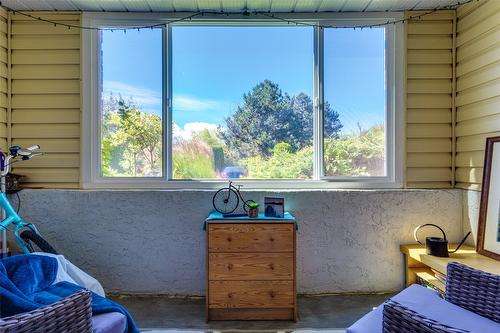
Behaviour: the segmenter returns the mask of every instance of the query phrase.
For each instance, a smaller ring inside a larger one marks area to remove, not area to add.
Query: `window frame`
[[[378,177],[325,176],[323,164],[323,60],[323,29],[315,27],[313,31],[314,67],[312,71],[313,79],[313,143],[314,151],[313,160],[313,179],[307,180],[271,179],[267,180],[237,179],[238,183],[243,184],[245,188],[260,189],[272,188],[283,189],[374,188],[399,188],[403,187],[405,81],[404,76],[405,46],[404,25],[400,24],[386,25],[386,80],[387,84],[386,109],[386,176]],[[201,179],[185,180],[172,178],[172,61],[171,24],[162,29],[162,60],[163,66],[162,77],[163,83],[162,92],[163,152],[161,177],[101,177],[100,172],[101,112],[100,108],[102,76],[100,72],[101,60],[99,33],[95,30],[82,30],[82,95],[81,184],[84,189],[215,189],[228,181],[224,179]],[[403,18],[403,13],[319,13],[317,14],[284,14],[280,16],[289,19],[344,27],[357,25],[382,23]],[[109,13],[82,13],[82,25],[93,27],[116,27],[117,31],[124,27],[165,23],[169,20],[184,17],[185,14],[172,14],[167,17],[163,14]],[[218,15],[205,15],[187,22],[179,22],[174,25],[252,25],[279,26],[283,24],[267,18],[257,18],[240,15],[231,15],[222,18]]]
[[[317,136],[315,151],[319,151],[319,160],[315,165],[318,169],[319,178],[324,180],[350,182],[397,182],[397,166],[396,151],[396,123],[397,119],[396,108],[396,92],[393,88],[397,85],[396,66],[395,62],[397,58],[396,49],[396,28],[393,24],[385,26],[386,55],[385,59],[386,77],[386,97],[385,128],[385,154],[386,176],[361,176],[357,177],[349,176],[326,176],[325,173],[323,153],[324,147],[323,115],[324,93],[324,70],[319,70],[318,77],[320,81],[318,91],[320,98],[321,107],[319,108],[321,127]],[[324,30],[322,28],[318,39],[319,49],[318,53],[320,68],[324,68],[324,37],[323,39]],[[345,22],[340,24],[338,21],[326,21],[325,24],[332,25],[339,25],[344,26]],[[355,25],[356,21],[351,21],[347,25]],[[362,21],[356,24],[362,24]],[[400,83],[398,86],[403,87]]]

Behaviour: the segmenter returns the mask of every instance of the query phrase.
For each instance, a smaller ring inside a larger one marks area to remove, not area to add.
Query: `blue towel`
[[[55,302],[60,300],[83,289],[79,286],[68,282],[61,282],[53,284],[57,274],[57,260],[51,257],[35,255],[19,255],[0,260],[0,317],[4,317],[30,311]],[[131,316],[125,308],[117,303],[92,293],[92,314],[98,314],[112,312],[118,312],[124,314],[127,318],[127,333],[139,333],[137,326]]]

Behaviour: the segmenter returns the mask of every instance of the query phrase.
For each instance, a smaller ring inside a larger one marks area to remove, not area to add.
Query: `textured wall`
[[[49,241],[72,261],[97,277],[108,290],[137,293],[203,294],[205,286],[205,235],[202,229],[202,221],[211,208],[212,191],[89,191],[67,190],[26,190],[21,192],[23,217],[36,223]],[[397,290],[403,286],[403,263],[398,244],[412,242],[412,231],[416,225],[424,223],[437,223],[447,231],[451,241],[456,241],[462,234],[462,190],[371,190],[365,191],[294,191],[284,192],[287,208],[296,214],[299,222],[298,241],[298,288],[301,293],[336,292],[368,292]],[[264,192],[247,192],[246,197],[263,200]]]
[[[467,232],[472,231],[472,235],[467,240],[467,244],[470,245],[475,246],[477,239],[477,232],[479,216],[480,201],[481,197],[481,192],[472,190],[465,190],[463,193],[463,224],[464,236]]]

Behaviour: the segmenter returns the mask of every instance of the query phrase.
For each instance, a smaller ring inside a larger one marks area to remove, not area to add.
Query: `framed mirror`
[[[478,231],[477,252],[481,254],[495,259],[500,260],[500,137],[495,137],[487,138],[485,154],[484,169],[482,187],[481,200],[479,216]]]

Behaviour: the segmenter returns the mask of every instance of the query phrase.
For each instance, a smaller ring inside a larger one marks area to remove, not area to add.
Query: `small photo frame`
[[[264,200],[264,215],[268,217],[284,218],[284,198],[274,197],[265,197]]]

